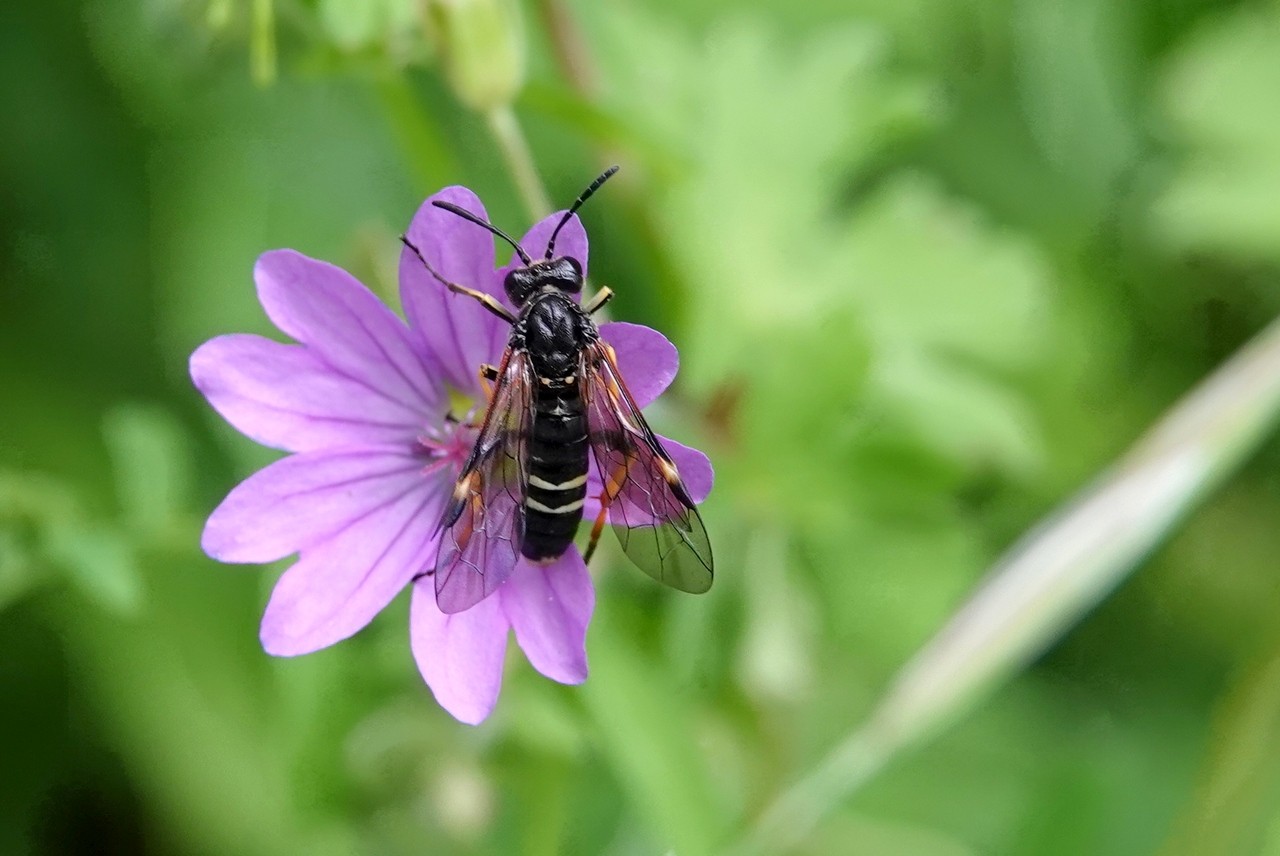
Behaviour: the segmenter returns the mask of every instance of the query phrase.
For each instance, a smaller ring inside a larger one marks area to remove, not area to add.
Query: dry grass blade
[[[831,810],[878,771],[898,750],[927,736],[965,710],[999,681],[1033,658],[1110,591],[1161,538],[1168,534],[1182,514],[1226,475],[1251,451],[1280,413],[1280,321],[1274,322],[1164,416],[1125,456],[1067,504],[1030,531],[997,562],[979,589],[901,671],[867,722],[845,739],[815,770],[787,791],[766,811],[740,853],[776,852],[801,839]]]

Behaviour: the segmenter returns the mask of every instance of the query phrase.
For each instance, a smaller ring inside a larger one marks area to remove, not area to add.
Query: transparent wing
[[[598,341],[584,350],[582,370],[590,443],[604,489],[600,502],[607,508],[608,519],[629,559],[649,575],[665,585],[697,594],[709,590],[713,580],[713,558],[706,530],[672,460],[652,433],[622,380],[609,345]]]
[[[498,370],[496,386],[474,448],[463,469],[441,518],[442,541],[434,573],[437,603],[442,612],[454,613],[466,610],[494,592],[508,578],[519,558],[524,528],[524,505],[527,480],[527,445],[532,420],[531,391],[532,372],[525,352],[508,349]]]

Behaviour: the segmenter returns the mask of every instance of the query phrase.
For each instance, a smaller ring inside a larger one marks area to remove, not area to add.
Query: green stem
[[[273,0],[253,0],[252,11],[252,35],[250,59],[252,77],[257,84],[267,86],[274,82],[276,75],[276,49]]]
[[[537,6],[550,37],[552,51],[561,72],[579,94],[588,99],[597,92],[599,75],[592,58],[588,45],[564,0],[540,0]]]
[[[531,220],[536,221],[552,212],[548,197],[519,122],[510,107],[504,106],[493,109],[486,114],[487,123],[498,145]]]

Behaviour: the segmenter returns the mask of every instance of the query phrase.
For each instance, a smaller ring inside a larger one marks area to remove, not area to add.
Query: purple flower
[[[400,289],[407,325],[347,272],[287,249],[267,252],[254,267],[259,299],[272,323],[299,344],[284,344],[253,335],[224,335],[203,344],[190,358],[195,385],[226,420],[257,442],[291,453],[239,484],[208,518],[201,543],[207,554],[223,562],[260,563],[300,554],[276,583],[261,625],[262,646],[273,655],[290,656],[314,652],[359,632],[418,574],[434,567],[439,543],[437,525],[444,502],[476,437],[473,426],[445,418],[463,398],[479,411],[484,400],[477,373],[481,363],[499,364],[510,329],[476,302],[447,292],[406,248],[400,259]],[[420,670],[439,703],[460,721],[477,724],[493,710],[499,690],[509,629],[537,671],[561,683],[580,683],[587,675],[585,636],[595,601],[591,578],[575,548],[547,567],[521,562],[496,593],[465,612],[447,615],[438,610],[430,577],[413,584],[410,645]],[[418,210],[407,236],[445,278],[492,294],[511,308],[501,286],[506,268],[495,271],[493,237],[486,231],[430,204],[442,199],[486,217],[479,199],[463,187],[442,189]],[[602,324],[637,404],[646,406],[668,386],[678,369],[676,349],[657,331],[631,323]],[[705,455],[664,438],[694,500],[701,501],[710,490],[713,472]],[[587,237],[576,217],[559,233],[559,249],[587,267]],[[521,245],[542,249],[560,213],[535,225]],[[600,481],[592,471],[585,519],[597,514]]]

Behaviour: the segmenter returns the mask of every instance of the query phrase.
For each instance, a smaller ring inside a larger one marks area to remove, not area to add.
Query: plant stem
[[[510,107],[504,106],[489,111],[486,115],[487,123],[498,145],[530,219],[535,222],[551,212],[551,208],[547,194],[518,120]]]
[[[273,0],[253,0],[252,11],[252,32],[250,60],[252,78],[258,85],[267,86],[274,82],[276,75],[276,50]]]
[[[550,37],[552,52],[562,73],[576,91],[585,98],[591,98],[598,90],[598,75],[587,43],[563,0],[540,0],[537,6]]]

